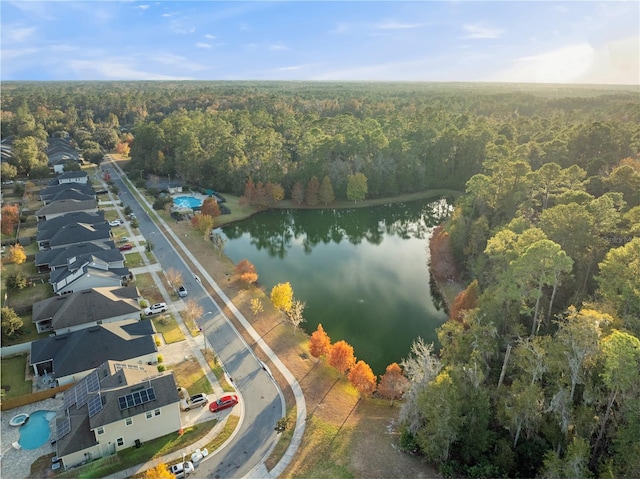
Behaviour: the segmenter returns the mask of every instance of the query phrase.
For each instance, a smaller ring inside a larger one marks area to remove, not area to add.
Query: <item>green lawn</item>
[[[7,290],[7,298],[6,305],[13,308],[17,308],[30,306],[34,303],[54,296],[53,289],[51,285],[47,283],[42,284],[37,284],[31,287],[27,287],[21,290]]]
[[[197,424],[184,430],[182,436],[177,432],[143,443],[139,449],[134,447],[120,451],[114,456],[107,457],[93,462],[83,467],[57,475],[58,478],[91,478],[104,477],[169,453],[185,449],[189,450],[189,446],[203,437],[213,428],[217,421],[213,419],[206,422]]]
[[[23,355],[1,360],[1,386],[5,391],[7,399],[13,398],[32,393],[32,380],[25,380],[27,359],[27,355]]]
[[[147,251],[145,249],[145,254],[147,257],[147,258],[151,265],[157,263],[157,261],[155,255],[154,256],[153,252]],[[142,245],[143,242],[139,243]]]
[[[3,277],[5,277],[17,271],[21,271],[25,276],[32,276],[38,274],[37,270],[33,261],[28,261],[19,265],[14,263],[4,264],[2,273]]]
[[[213,388],[208,380],[204,371],[199,362],[194,359],[185,359],[179,363],[170,366],[173,371],[179,386],[184,388],[188,391],[190,395],[201,393],[209,394],[213,392]]]
[[[143,260],[141,253],[134,252],[130,253],[124,255],[126,267],[130,268],[134,268],[146,265]]]
[[[2,346],[8,346],[37,340],[46,338],[50,333],[48,332],[38,333],[35,325],[32,321],[32,314],[25,314],[20,316],[23,322],[22,334],[17,335],[11,338],[3,339]]]
[[[175,320],[171,314],[163,314],[152,319],[157,331],[163,336],[165,343],[169,344],[185,340],[186,339]]]

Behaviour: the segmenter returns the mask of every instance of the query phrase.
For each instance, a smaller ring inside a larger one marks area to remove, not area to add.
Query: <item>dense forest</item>
[[[42,172],[47,136],[68,132],[88,160],[100,162],[103,149],[131,153],[129,169],[134,178],[152,175],[178,177],[189,185],[242,195],[248,182],[280,184],[286,197],[295,198],[300,185],[315,184],[327,177],[337,199],[349,198],[349,176],[366,178],[366,197],[373,198],[445,187],[464,191],[437,241],[448,243],[467,287],[452,306],[451,317],[438,331],[439,351],[417,339],[402,368],[410,381],[401,414],[404,448],[418,451],[450,477],[640,478],[640,96],[637,88],[467,84],[179,82],[121,82],[117,83],[5,83],[2,92],[2,139],[12,141],[13,155],[1,173],[37,175]]]

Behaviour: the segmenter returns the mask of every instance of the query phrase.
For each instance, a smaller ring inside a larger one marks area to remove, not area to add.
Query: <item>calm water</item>
[[[56,414],[54,411],[50,411],[38,410],[31,414],[27,422],[19,428],[20,436],[19,443],[23,449],[29,450],[36,449],[43,445],[49,440],[50,432],[50,428],[49,424]]]
[[[221,231],[227,240],[224,253],[236,263],[245,258],[255,265],[261,283],[268,295],[273,286],[282,282],[291,282],[296,299],[306,302],[304,330],[312,333],[320,322],[334,342],[344,339],[354,347],[356,357],[369,363],[376,374],[382,374],[388,364],[406,357],[413,340],[419,335],[429,342],[436,342],[435,330],[446,318],[444,311],[434,304],[430,290],[428,263],[428,240],[432,230],[449,214],[449,204],[444,200],[415,202],[346,210],[275,210],[262,213],[242,222],[227,226]]]

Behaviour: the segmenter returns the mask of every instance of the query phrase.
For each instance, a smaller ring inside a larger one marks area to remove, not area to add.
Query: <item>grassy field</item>
[[[170,366],[173,371],[179,386],[188,390],[190,396],[198,393],[204,393],[209,394],[213,392],[213,389],[198,361],[189,359]]]
[[[6,395],[6,399],[9,399],[32,393],[32,380],[25,380],[26,374],[27,354],[10,358],[2,359],[0,364],[1,366],[1,386],[4,390]]]
[[[54,296],[53,289],[51,285],[47,283],[42,284],[36,284],[31,287],[27,287],[21,290],[7,290],[7,298],[6,305],[13,308],[17,308],[30,306],[34,303]]]
[[[143,273],[135,276],[135,284],[138,288],[142,297],[150,304],[164,301],[163,297],[153,279],[152,275],[149,273]]]
[[[178,324],[171,314],[163,314],[152,318],[152,320],[158,333],[162,334],[164,340],[166,344],[170,344],[181,341],[186,339],[179,327]]]
[[[215,359],[214,353],[209,349],[204,353],[206,360],[210,368],[216,377],[218,381],[224,392],[235,392],[235,388],[230,385],[226,379],[224,371],[220,362]]]
[[[143,261],[141,253],[134,252],[132,253],[124,254],[125,262],[126,266],[131,269],[132,268],[140,267],[145,265],[144,261]]]
[[[50,333],[48,332],[38,333],[35,325],[32,321],[32,315],[30,314],[19,315],[23,322],[22,333],[14,337],[3,339],[2,346],[8,346],[37,340],[46,338]]]

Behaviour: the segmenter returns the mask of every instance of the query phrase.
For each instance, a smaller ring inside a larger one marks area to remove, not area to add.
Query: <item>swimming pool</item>
[[[51,411],[40,410],[31,414],[27,423],[21,426],[19,430],[20,434],[20,438],[18,442],[23,449],[29,450],[36,449],[45,444],[48,440],[50,436],[50,429],[49,422],[55,418],[57,412]]]
[[[173,201],[176,206],[180,207],[195,208],[199,208],[202,206],[203,200],[199,198],[188,196],[181,196],[180,197],[176,197]]]

